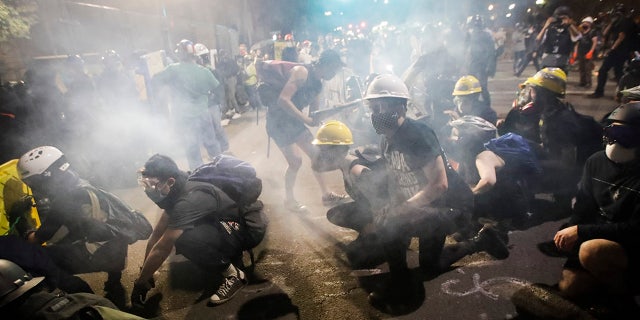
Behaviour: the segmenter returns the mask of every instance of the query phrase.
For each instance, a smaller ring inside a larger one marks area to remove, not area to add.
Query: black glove
[[[155,287],[155,282],[153,278],[145,282],[141,283],[136,281],[133,288],[131,295],[131,301],[132,305],[136,306],[144,306],[147,296],[148,291]]]

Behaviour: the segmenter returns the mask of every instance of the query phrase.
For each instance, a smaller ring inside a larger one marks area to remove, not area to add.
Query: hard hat
[[[343,123],[339,121],[335,120],[331,120],[326,123],[319,128],[316,134],[315,138],[312,142],[312,144],[317,145],[353,145],[353,137],[351,132],[349,128]]]
[[[471,75],[465,75],[460,78],[456,83],[454,89],[452,93],[453,96],[457,96],[468,95],[476,93],[480,93],[482,90],[479,80],[475,77]]]
[[[524,86],[529,85],[537,86],[542,87],[561,96],[565,96],[567,77],[565,73],[562,69],[553,67],[548,67],[542,69],[536,73],[533,77],[528,78],[523,84],[520,84],[520,88],[524,88]]]
[[[67,163],[63,153],[57,148],[50,146],[42,146],[33,149],[21,156],[17,164],[18,172],[21,180],[24,180],[33,176],[41,175],[49,177],[53,174],[52,170],[57,168],[52,168],[52,165],[62,159],[64,160],[57,169],[64,171],[68,168],[69,164]]]
[[[293,41],[293,35],[289,33],[290,34],[286,34],[284,37],[284,41]]]
[[[194,46],[194,52],[196,56],[201,56],[201,55],[209,53],[209,50],[204,44],[200,43],[196,43]]]
[[[394,75],[390,74],[383,74],[379,75],[372,80],[367,87],[364,99],[370,99],[390,97],[397,98],[409,99],[410,97],[407,87],[401,79]]]
[[[41,282],[45,277],[33,277],[16,264],[8,260],[0,259],[0,307],[2,307],[14,300],[18,298]]]
[[[635,102],[631,102],[621,105],[615,109],[611,113],[607,119],[610,122],[620,122],[628,125],[640,127],[640,100]]]
[[[587,23],[593,24],[594,20],[591,16],[586,16],[588,17],[583,18],[581,22],[589,22]]]

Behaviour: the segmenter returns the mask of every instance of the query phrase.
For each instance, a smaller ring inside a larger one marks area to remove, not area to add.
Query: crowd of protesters
[[[33,177],[29,163],[38,163],[35,146],[58,146],[43,148],[57,157],[34,176],[53,170],[63,171],[65,179],[88,187],[81,176],[110,188],[122,185],[112,175],[100,176],[100,172],[133,172],[144,164],[140,179],[148,197],[165,210],[151,237],[132,298],[143,304],[147,293],[153,286],[153,275],[175,246],[206,266],[215,264],[226,280],[210,299],[215,305],[228,301],[247,281],[238,257],[242,252],[239,210],[220,226],[207,223],[220,209],[182,207],[181,196],[192,201],[187,176],[170,157],[150,154],[169,150],[172,144],[182,146],[191,170],[229,150],[229,142],[223,127],[250,110],[267,109],[267,139],[273,138],[287,160],[284,207],[297,215],[308,210],[293,197],[302,151],[311,157],[329,221],[358,230],[360,237],[346,249],[352,268],[368,268],[385,261],[389,263],[392,283],[383,285],[369,296],[371,304],[389,314],[402,309],[419,291],[409,273],[406,260],[407,238],[419,237],[420,264],[424,272],[441,272],[460,256],[483,250],[499,260],[508,257],[508,231],[533,224],[535,193],[552,193],[555,209],[570,220],[557,232],[548,250],[567,257],[559,284],[544,289],[588,309],[600,291],[619,297],[615,312],[627,312],[636,305],[627,298],[640,288],[634,269],[638,263],[640,165],[640,76],[640,14],[618,4],[607,14],[577,17],[564,5],[539,22],[518,23],[513,29],[491,28],[481,15],[474,15],[458,27],[430,26],[398,34],[390,27],[380,25],[369,36],[349,34],[320,36],[316,41],[295,39],[292,33],[279,37],[265,47],[212,52],[202,44],[183,39],[166,58],[166,67],[152,76],[139,55],[127,60],[110,50],[101,57],[101,73],[91,78],[81,55],[69,55],[57,69],[49,65],[35,65],[26,72],[24,82],[1,86],[0,105],[0,163],[21,157],[23,177]],[[310,112],[346,101],[348,93],[338,90],[335,98],[330,90],[347,82],[348,75],[361,78],[369,128],[380,135],[379,149],[373,148],[373,160],[354,149],[352,131],[342,122],[323,125],[314,140],[310,128],[321,124]],[[568,72],[579,71],[579,87],[592,88],[596,63],[600,65],[592,98],[602,98],[612,68],[618,91],[613,95],[620,105],[602,120],[580,115],[566,98]],[[507,52],[513,55],[512,75],[520,77],[532,61],[536,70],[517,86],[518,94],[505,119],[499,119],[492,107],[488,79],[495,76],[497,63]],[[202,259],[189,241],[201,241],[197,228],[211,228],[234,249],[228,252],[209,241],[201,242],[221,257],[222,263]],[[258,86],[267,81],[264,66],[276,59],[283,81],[272,99],[265,99]],[[378,209],[357,183],[376,169],[386,173],[384,180],[366,180],[367,189],[382,184],[375,197],[384,194],[389,201]],[[342,169],[349,196],[328,192],[319,172]],[[111,272],[109,281],[120,282],[122,258]],[[135,83],[135,74],[147,79],[144,96]],[[68,280],[77,271],[57,263]],[[121,241],[117,257],[126,257],[126,243]],[[74,160],[77,172],[68,170],[67,157]],[[455,239],[457,247],[445,247],[445,238]],[[364,251],[383,252],[379,257],[363,256]],[[26,230],[27,240],[44,231]],[[234,209],[233,199],[216,199]],[[29,182],[37,186],[45,180],[32,178]],[[343,214],[358,213],[352,222]],[[166,123],[173,129],[161,130]]]

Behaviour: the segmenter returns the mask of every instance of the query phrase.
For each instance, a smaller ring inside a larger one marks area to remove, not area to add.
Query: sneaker
[[[221,120],[221,126],[223,126],[223,127],[228,125],[230,121],[229,119],[225,119]]]
[[[506,244],[503,239],[495,228],[491,226],[484,226],[472,240],[478,245],[478,249],[486,252],[492,256],[498,259],[505,259],[509,256],[509,252]]]
[[[241,114],[239,113],[234,113],[231,117],[231,119],[235,120],[236,119],[240,118],[241,116]]]
[[[340,204],[345,203],[350,199],[348,195],[344,194],[339,194],[332,192],[330,192],[322,196],[322,202],[324,206],[328,207],[332,207]]]
[[[237,268],[231,263],[229,267],[226,272],[230,274],[226,276],[223,282],[217,290],[216,293],[211,296],[210,302],[217,305],[225,302],[229,300],[241,289],[245,286],[246,282],[246,277],[243,271]]]
[[[587,98],[594,99],[600,98],[604,96],[602,93],[595,93],[595,92],[587,96]]]
[[[296,213],[304,213],[308,212],[308,208],[306,206],[299,203],[295,200],[286,200],[284,203],[285,208],[290,211]]]

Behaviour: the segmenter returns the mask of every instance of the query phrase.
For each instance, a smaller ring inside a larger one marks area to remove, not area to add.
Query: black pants
[[[605,85],[608,79],[608,74],[609,70],[613,68],[616,81],[617,83],[623,75],[623,68],[627,57],[626,53],[618,51],[612,51],[603,61],[598,71],[597,84],[595,91],[596,94],[603,94],[604,92]]]
[[[352,229],[360,232],[365,226],[373,221],[371,208],[367,205],[360,204],[359,202],[354,201],[335,206],[327,211],[327,219],[334,224],[338,226]]]
[[[419,237],[420,266],[438,265],[446,237],[461,228],[467,227],[470,220],[471,211],[467,210],[447,208],[421,208],[417,213],[400,217],[391,217],[379,232],[378,236],[380,240],[388,262],[391,273],[401,273],[407,271],[406,251],[410,242],[410,237]]]
[[[176,254],[181,254],[197,265],[206,270],[225,267],[235,259],[242,255],[244,239],[244,229],[239,223],[234,222],[207,221],[198,224],[192,229],[185,230],[175,243]]]

